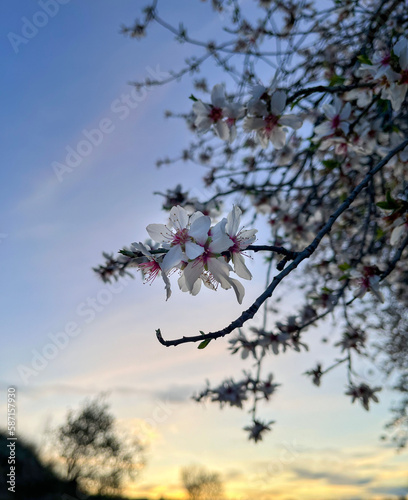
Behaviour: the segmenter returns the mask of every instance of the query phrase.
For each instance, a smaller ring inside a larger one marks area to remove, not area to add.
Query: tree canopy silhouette
[[[64,464],[64,474],[66,479],[76,484],[84,491],[107,495],[116,494],[120,492],[125,479],[136,477],[143,465],[143,448],[138,440],[125,435],[118,430],[115,419],[109,410],[109,406],[100,395],[92,400],[86,400],[77,411],[69,411],[65,422],[55,431],[55,443],[57,451]]]
[[[221,500],[224,498],[222,481],[218,473],[209,471],[204,467],[196,465],[191,465],[181,469],[181,478],[183,485],[189,496],[189,500]]]

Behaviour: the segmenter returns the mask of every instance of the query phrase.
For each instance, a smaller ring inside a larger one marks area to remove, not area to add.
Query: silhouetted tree
[[[12,442],[7,439],[8,434],[0,432],[0,500],[32,500],[36,499],[41,500],[54,500],[57,498],[76,498],[75,489],[72,484],[59,478],[53,471],[50,466],[43,464],[38,455],[37,449],[20,436],[17,440]],[[15,487],[12,489],[9,481],[10,466],[15,467],[16,475]],[[13,452],[11,453],[10,443],[14,443]]]
[[[55,433],[55,442],[59,456],[63,459],[66,478],[78,485],[81,489],[102,494],[117,494],[121,489],[126,478],[134,478],[143,466],[143,448],[138,440],[123,436],[117,429],[114,416],[110,413],[108,404],[100,396],[92,400],[86,400],[78,411],[69,411],[65,423],[58,428]]]
[[[222,482],[218,473],[208,471],[203,467],[195,465],[181,468],[181,477],[183,485],[187,492],[190,500],[220,500],[224,498]]]

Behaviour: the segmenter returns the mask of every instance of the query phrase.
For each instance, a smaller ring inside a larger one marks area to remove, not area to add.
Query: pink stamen
[[[401,75],[401,80],[398,82],[401,84],[408,84],[408,70],[404,70]]]
[[[223,113],[221,108],[216,107],[212,107],[212,108],[208,116],[214,123],[216,123],[223,117]]]
[[[145,282],[147,282],[151,283],[158,276],[161,271],[160,265],[155,261],[150,261],[148,262],[139,264],[139,269],[140,267],[145,276]]]
[[[264,119],[265,123],[265,129],[267,132],[271,132],[276,125],[277,125],[279,117],[276,116],[272,114],[270,114]]]
[[[238,239],[238,235],[234,236],[230,236],[230,238],[233,242],[234,244],[227,250],[232,253],[240,252],[240,245]]]
[[[364,276],[369,277],[371,277],[375,275],[375,270],[376,270],[375,266],[364,266],[363,269]]]
[[[391,59],[391,56],[392,55],[388,54],[382,58],[381,63],[382,66],[388,66],[390,63]]]
[[[174,236],[172,242],[173,245],[183,245],[190,240],[190,238],[188,234],[188,230],[186,228],[179,230],[178,230]]]
[[[218,283],[210,272],[206,271],[203,274],[203,279],[208,283],[216,290],[218,289],[218,287],[219,283]]]
[[[332,127],[333,129],[337,129],[339,127],[340,123],[340,117],[341,116],[337,115],[332,119]]]
[[[369,277],[366,277],[361,279],[361,286],[366,289],[369,289],[370,287],[370,281]]]

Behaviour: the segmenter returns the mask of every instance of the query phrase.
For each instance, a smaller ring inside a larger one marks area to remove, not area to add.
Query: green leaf
[[[211,341],[213,339],[207,339],[203,341],[198,345],[198,349],[202,349],[206,348]]]
[[[351,277],[347,274],[342,275],[339,279],[338,277],[338,281],[340,281],[345,280],[350,278]]]
[[[331,159],[327,160],[323,160],[322,163],[328,170],[332,170],[341,165],[340,164],[338,161]]]
[[[381,98],[377,100],[377,106],[380,112],[386,113],[387,112],[390,110],[390,104],[389,100],[381,99]]]
[[[379,240],[385,235],[385,232],[379,227],[377,227],[376,235],[376,239]]]
[[[369,65],[372,65],[372,63],[370,59],[369,59],[367,55],[363,54],[357,56],[357,58],[361,63]]]
[[[199,101],[198,100],[192,93],[189,97],[189,99],[195,102]]]
[[[347,270],[351,269],[351,265],[350,264],[345,262],[345,263],[338,265],[338,268],[343,271],[347,271]]]
[[[400,203],[392,197],[390,191],[387,191],[386,196],[386,201],[384,201],[376,203],[376,206],[383,209],[388,210],[395,210],[399,208],[400,208]]]
[[[376,207],[377,205],[379,208],[386,209],[390,209],[390,208],[388,204],[388,202],[382,201],[384,202],[380,202],[376,203]]]
[[[291,103],[290,109],[293,110],[293,109],[301,100],[301,98],[300,98],[295,101]]]
[[[345,82],[345,78],[339,75],[335,74],[331,77],[329,84],[329,86],[332,86],[341,85]]]
[[[399,205],[398,204],[396,200],[392,198],[390,191],[387,191],[386,195],[386,199],[389,205],[393,206],[394,208],[398,208]]]
[[[119,253],[128,257],[129,257],[133,258],[137,256],[132,252],[125,249],[121,250],[120,249]]]

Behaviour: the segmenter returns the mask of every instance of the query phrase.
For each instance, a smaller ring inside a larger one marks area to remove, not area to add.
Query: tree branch
[[[370,182],[374,175],[382,169],[388,162],[392,158],[398,153],[408,146],[408,139],[401,143],[386,156],[373,168],[367,173],[365,177],[353,190],[347,198],[329,218],[327,222],[317,234],[312,243],[301,252],[297,256],[292,262],[275,277],[266,289],[256,300],[252,305],[226,327],[221,330],[202,335],[183,337],[173,340],[165,340],[162,335],[160,329],[156,330],[156,336],[160,343],[166,347],[175,346],[185,343],[194,342],[201,342],[205,340],[213,340],[225,336],[243,325],[244,323],[253,318],[261,306],[267,299],[271,297],[274,291],[281,281],[295,269],[296,269],[301,262],[311,256],[317,248],[324,236],[330,232],[335,222],[342,213],[347,210],[360,193]]]

